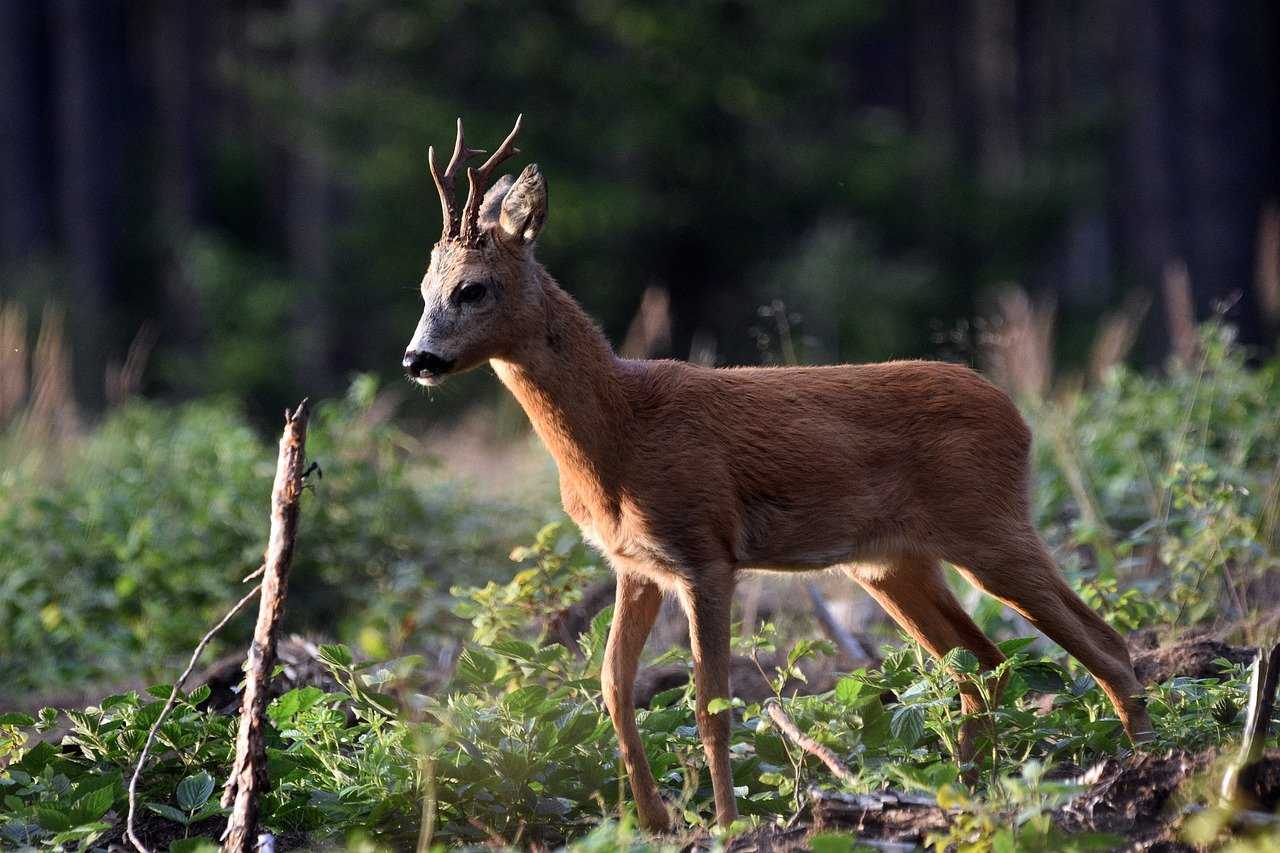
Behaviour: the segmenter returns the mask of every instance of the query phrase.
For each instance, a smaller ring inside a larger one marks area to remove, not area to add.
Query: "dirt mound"
[[[1220,658],[1236,663],[1250,663],[1253,659],[1257,650],[1248,647],[1234,646],[1208,636],[1189,637],[1165,646],[1148,646],[1148,638],[1144,635],[1130,639],[1132,657],[1136,675],[1143,684],[1158,684],[1175,677],[1207,678],[1221,676],[1220,666],[1213,661]]]
[[[1088,831],[1110,833],[1123,836],[1136,848],[1145,849],[1155,841],[1172,845],[1161,849],[1182,849],[1174,831],[1180,817],[1176,810],[1170,811],[1174,793],[1190,794],[1182,787],[1188,780],[1208,769],[1217,758],[1216,751],[1192,753],[1178,750],[1164,755],[1136,754],[1122,760],[1108,759],[1088,775],[1097,776],[1086,792],[1061,809],[1057,816],[1058,825],[1069,832]]]

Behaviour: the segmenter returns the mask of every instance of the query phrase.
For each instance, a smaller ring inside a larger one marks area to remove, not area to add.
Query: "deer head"
[[[518,117],[512,130],[500,146],[479,168],[465,167],[470,190],[459,217],[454,194],[456,174],[470,158],[486,152],[466,147],[461,119],[457,123],[456,143],[448,165],[441,173],[432,147],[428,152],[429,167],[441,202],[443,228],[420,286],[425,308],[402,362],[411,379],[423,385],[436,385],[449,375],[471,369],[492,358],[505,356],[518,343],[538,333],[546,321],[540,310],[542,297],[532,245],[547,218],[547,184],[536,164],[527,165],[516,179],[506,175],[485,192],[496,166],[520,152],[514,146],[523,118]]]

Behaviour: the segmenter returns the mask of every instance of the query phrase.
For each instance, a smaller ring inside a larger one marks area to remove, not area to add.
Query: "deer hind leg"
[[[641,825],[651,831],[667,831],[670,825],[670,817],[659,793],[637,728],[634,703],[634,684],[640,656],[660,608],[663,594],[656,584],[639,575],[618,571],[614,614],[605,650],[601,676],[601,684],[604,702],[613,723]]]
[[[720,826],[727,827],[738,819],[729,756],[730,710],[710,713],[709,704],[716,698],[730,699],[729,669],[730,657],[730,612],[733,584],[731,570],[726,566],[721,570],[702,574],[697,581],[681,590],[681,600],[688,617],[696,687],[696,719],[712,781],[717,820]]]
[[[850,574],[912,638],[937,658],[941,658],[956,647],[966,648],[976,656],[983,670],[993,670],[1005,660],[1005,656],[971,619],[946,585],[940,566],[935,559],[915,556],[904,556],[891,562],[884,573],[863,575],[854,570]],[[984,721],[972,717],[962,727],[960,734],[960,756],[963,761],[971,760],[991,733]],[[981,690],[972,680],[964,679],[959,683],[962,711],[971,715],[985,710]],[[993,700],[998,696],[999,684],[990,685],[989,694]]]
[[[1122,636],[1080,599],[1064,580],[1046,547],[1034,530],[1028,526],[1016,528],[1000,542],[967,548],[949,557],[972,583],[1025,617],[1038,629],[1076,658],[1094,677],[1114,706],[1128,736],[1135,743],[1151,739],[1153,731],[1146,707],[1143,688],[1136,678],[1127,646]]]

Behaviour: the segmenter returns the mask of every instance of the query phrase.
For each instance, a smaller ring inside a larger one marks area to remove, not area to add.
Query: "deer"
[[[687,616],[695,686],[695,717],[712,782],[716,821],[727,828],[737,817],[729,757],[731,711],[713,700],[729,698],[731,602],[736,580],[747,571],[801,572],[837,569],[865,590],[911,638],[938,659],[957,647],[970,651],[988,673],[1006,658],[966,612],[947,584],[943,564],[948,562],[971,584],[1018,613],[1082,664],[1106,693],[1131,741],[1141,743],[1154,734],[1124,639],[1070,589],[1032,523],[1030,509],[1030,430],[1008,395],[965,365],[918,360],[824,366],[714,368],[679,361],[620,359],[596,323],[536,260],[534,246],[548,219],[548,182],[535,163],[489,184],[496,167],[516,155],[522,115],[499,147],[477,168],[466,163],[486,151],[467,148],[459,118],[452,155],[442,172],[431,146],[427,161],[441,204],[443,227],[420,285],[424,308],[402,362],[410,380],[427,387],[486,364],[514,396],[557,465],[563,508],[616,574],[616,599],[600,676],[603,703],[613,724],[639,821],[648,831],[668,831],[672,820],[648,763],[636,722],[633,693],[639,660],[665,595],[675,596]],[[963,712],[973,718],[984,708],[980,685],[957,675]],[[469,190],[461,212],[456,209],[455,184],[464,167]]]

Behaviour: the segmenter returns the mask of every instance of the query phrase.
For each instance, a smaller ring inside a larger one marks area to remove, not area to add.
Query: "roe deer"
[[[696,718],[713,782],[717,820],[727,826],[737,815],[729,767],[729,712],[709,713],[712,699],[729,696],[730,602],[737,574],[743,570],[807,571],[840,566],[934,656],[964,646],[989,670],[1002,662],[1002,654],[967,615],[945,584],[940,561],[952,562],[972,584],[1017,611],[1086,666],[1109,696],[1131,740],[1147,739],[1152,728],[1125,643],[1064,581],[1029,519],[1029,430],[1007,395],[964,366],[918,361],[820,367],[711,369],[671,360],[628,360],[617,357],[595,323],[534,259],[533,244],[548,217],[547,182],[534,164],[484,190],[495,168],[514,154],[519,118],[508,138],[478,169],[468,167],[469,194],[460,217],[455,209],[454,178],[470,157],[459,119],[453,155],[442,174],[430,149],[429,161],[445,220],[421,285],[425,308],[402,364],[412,379],[426,386],[487,362],[518,400],[558,465],[563,507],[616,571],[617,596],[600,682],[643,826],[662,831],[670,819],[648,764],[635,721],[633,690],[638,661],[665,591],[678,597],[689,619],[696,685]],[[977,686],[965,681],[961,700],[966,713],[981,709]]]

